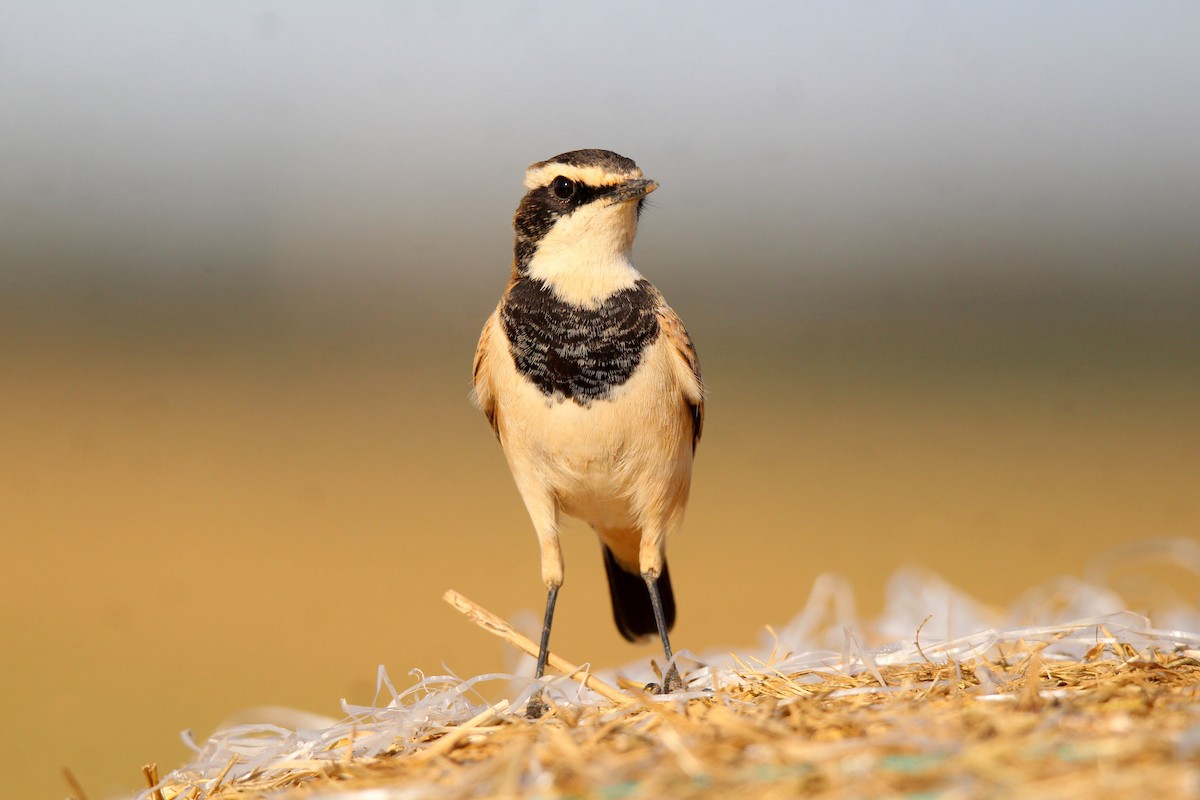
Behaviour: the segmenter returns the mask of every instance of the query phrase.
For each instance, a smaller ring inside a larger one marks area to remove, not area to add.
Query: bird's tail
[[[644,580],[640,575],[628,572],[618,564],[611,549],[604,545],[604,557],[614,618],[618,630],[625,639],[634,642],[646,636],[657,635],[658,631],[648,588]],[[662,603],[667,630],[673,628],[676,613],[668,566],[664,560],[662,572],[657,580],[657,586]]]

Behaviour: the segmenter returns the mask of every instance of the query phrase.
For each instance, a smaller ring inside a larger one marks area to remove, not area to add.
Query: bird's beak
[[[648,179],[630,179],[616,187],[611,196],[614,198],[614,202],[624,202],[640,200],[658,188],[658,182]]]

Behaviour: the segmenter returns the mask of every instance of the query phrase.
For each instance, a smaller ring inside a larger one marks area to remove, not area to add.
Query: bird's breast
[[[550,287],[542,281],[526,279],[517,282],[509,291],[500,310],[500,319],[511,356],[518,372],[548,398],[567,400],[582,406],[609,398],[615,390],[628,382],[642,363],[646,350],[660,336],[655,294],[648,281],[640,280],[632,287],[615,292],[594,306],[581,306],[561,300]]]

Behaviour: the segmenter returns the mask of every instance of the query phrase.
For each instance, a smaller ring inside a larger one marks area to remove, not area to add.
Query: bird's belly
[[[501,402],[500,415],[504,448],[514,473],[532,471],[554,495],[561,510],[598,528],[638,528],[644,514],[662,504],[690,482],[691,456],[690,420],[678,391],[658,354],[652,351],[632,379],[606,398],[582,404],[561,398],[548,397],[527,381],[511,387]]]
[[[600,528],[609,529],[616,528],[625,529],[637,526],[636,512],[632,500],[633,488],[630,484],[628,472],[610,459],[597,458],[574,462],[564,459],[560,469],[560,477],[552,486],[562,512]]]
[[[567,401],[544,404],[532,418],[536,423],[524,448],[539,465],[539,471],[555,496],[563,512],[599,527],[628,527],[634,524],[633,495],[647,455],[654,445],[627,399],[595,401],[586,408]]]

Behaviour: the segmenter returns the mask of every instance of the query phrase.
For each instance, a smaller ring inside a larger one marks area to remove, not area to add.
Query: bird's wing
[[[491,368],[496,355],[495,348],[503,346],[504,338],[502,332],[498,331],[499,310],[497,309],[486,322],[481,333],[474,358],[472,399],[476,406],[483,411],[493,429],[499,438],[499,422],[492,382]]]
[[[676,357],[677,374],[684,400],[692,414],[693,451],[701,438],[704,419],[704,400],[705,390],[702,380],[699,362],[695,348],[681,319],[665,302],[660,295],[656,309],[659,325]]]

